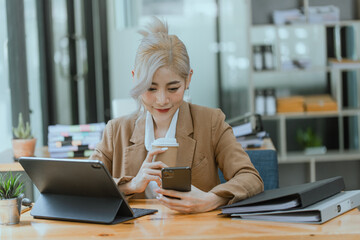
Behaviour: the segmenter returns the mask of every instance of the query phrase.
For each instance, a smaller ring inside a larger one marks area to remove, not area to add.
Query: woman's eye
[[[174,88],[169,88],[169,91],[175,92],[176,91],[180,88],[178,87]]]
[[[155,91],[157,89],[155,88],[149,88],[148,91]]]

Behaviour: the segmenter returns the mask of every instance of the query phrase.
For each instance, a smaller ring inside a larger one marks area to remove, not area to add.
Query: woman
[[[135,62],[135,67],[132,73],[136,86],[131,90],[132,97],[139,101],[141,108],[138,113],[109,121],[104,132],[103,140],[98,146],[91,158],[102,160],[117,182],[119,188],[125,195],[140,198],[148,197],[145,190],[149,190],[157,194],[159,202],[171,209],[185,213],[203,212],[212,210],[220,206],[244,199],[263,191],[263,181],[239,143],[237,143],[230,126],[226,123],[224,114],[218,109],[212,109],[188,103],[183,101],[184,92],[189,87],[193,74],[186,48],[176,35],[168,35],[167,24],[155,18],[146,31],[140,32],[144,37],[138,49]],[[161,169],[167,167],[165,163],[153,160],[156,155],[165,152],[167,148],[157,149],[151,149],[151,143],[156,139],[170,136],[176,138],[179,145],[176,163],[180,166],[189,166],[192,170],[192,187],[190,192],[180,192],[161,189]],[[218,173],[218,167],[222,171],[227,182],[220,185]]]

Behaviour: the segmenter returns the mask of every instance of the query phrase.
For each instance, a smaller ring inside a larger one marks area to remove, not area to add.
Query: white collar
[[[145,140],[144,142],[146,150],[149,151],[152,149],[152,144],[155,139],[154,133],[154,129],[153,120],[152,116],[149,111],[146,112],[145,131]],[[165,138],[175,138],[176,133],[176,129],[178,117],[179,108],[175,113],[172,119],[171,123],[167,132],[165,136]]]

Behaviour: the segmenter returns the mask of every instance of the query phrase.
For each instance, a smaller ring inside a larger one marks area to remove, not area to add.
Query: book
[[[89,140],[77,140],[63,141],[49,142],[48,145],[49,148],[59,148],[67,146],[72,146],[89,145],[95,145],[101,140],[99,139],[91,139]]]
[[[75,132],[90,132],[103,131],[105,127],[105,123],[103,122],[99,123],[84,124],[76,125],[52,125],[48,126],[48,129],[49,133],[61,133],[68,132],[66,133]]]
[[[79,140],[97,139],[101,139],[102,137],[102,132],[98,131],[100,132],[84,132],[70,133],[66,132],[58,133],[49,133],[48,136],[48,142],[66,141]]]
[[[95,149],[95,148],[97,144],[88,144],[88,145],[71,146],[55,147],[52,146],[50,144],[48,148],[49,153],[62,152],[78,151],[87,150],[91,150]]]
[[[272,211],[299,208],[303,208],[327,198],[344,190],[345,186],[343,178],[339,176],[310,183],[308,183],[268,190],[242,201],[221,207],[223,214],[248,213],[255,212]]]
[[[311,223],[320,224],[328,221],[360,205],[360,190],[355,190],[351,191],[344,191],[323,200],[304,208],[300,209],[280,211],[262,212],[258,213],[238,214],[232,214],[231,217],[252,220],[277,221],[284,222],[307,223]]]
[[[68,158],[85,157],[90,157],[94,151],[95,150],[80,150],[82,151],[78,151],[60,152],[50,152],[50,157],[55,158]]]

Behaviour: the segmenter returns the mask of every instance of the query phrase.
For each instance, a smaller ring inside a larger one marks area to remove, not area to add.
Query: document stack
[[[321,224],[346,212],[360,205],[360,190],[347,191],[343,191],[345,187],[343,177],[340,176],[309,183],[269,190],[263,192],[252,197],[236,203],[222,207],[222,214],[237,218],[251,220],[256,220],[290,222],[302,223]]]
[[[252,148],[261,147],[263,143],[263,139],[268,136],[267,132],[263,130],[261,115],[257,114],[246,114],[246,115],[236,118],[229,120],[228,122],[232,127],[235,136],[237,140],[242,146],[244,148]]]
[[[50,154],[50,157],[56,158],[79,157],[89,157],[93,152],[96,146],[101,140],[103,131],[105,127],[105,123],[91,123],[93,124],[73,125],[52,125],[48,127],[48,150]]]

